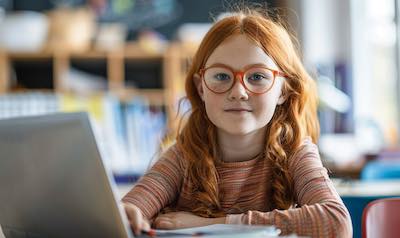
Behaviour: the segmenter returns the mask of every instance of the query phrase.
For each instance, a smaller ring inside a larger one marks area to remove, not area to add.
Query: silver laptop
[[[129,237],[133,236],[122,208],[118,205],[116,187],[109,171],[105,167],[97,147],[87,113],[61,113],[60,114],[0,120],[0,224],[6,237]]]

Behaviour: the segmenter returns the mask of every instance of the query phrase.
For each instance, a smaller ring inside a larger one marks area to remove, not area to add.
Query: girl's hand
[[[142,230],[147,231],[151,230],[150,229],[150,225],[149,221],[145,218],[138,207],[132,204],[128,203],[122,203],[123,206],[128,217],[131,228],[136,235],[140,235]]]
[[[203,226],[220,223],[221,224],[225,223],[225,217],[217,218],[206,218],[195,215],[189,212],[169,212],[171,213],[161,214],[153,221],[153,226],[158,229],[177,229],[193,227]]]

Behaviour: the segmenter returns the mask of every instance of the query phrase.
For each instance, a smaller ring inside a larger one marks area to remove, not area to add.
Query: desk
[[[389,180],[371,181],[351,180],[331,179],[337,191],[342,198],[344,196],[349,197],[372,196],[400,196],[400,179]]]

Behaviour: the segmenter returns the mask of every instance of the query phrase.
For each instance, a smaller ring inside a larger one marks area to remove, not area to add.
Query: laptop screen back
[[[6,236],[17,237],[21,236],[44,237],[126,237],[131,235],[126,223],[126,219],[121,217],[121,210],[118,206],[113,191],[115,185],[105,169],[92,132],[88,118],[86,113],[70,113],[2,120],[0,122],[0,223]]]

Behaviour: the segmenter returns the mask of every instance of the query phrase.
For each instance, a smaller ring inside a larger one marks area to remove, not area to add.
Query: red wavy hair
[[[191,212],[204,217],[216,217],[224,215],[220,202],[218,186],[218,175],[216,169],[219,154],[216,128],[208,118],[202,101],[197,91],[193,78],[205,64],[214,49],[232,35],[243,34],[251,40],[273,59],[283,72],[288,76],[284,82],[282,92],[286,99],[282,105],[278,106],[270,122],[267,126],[266,131],[265,158],[271,161],[273,165],[272,199],[273,203],[271,208],[286,209],[294,205],[293,182],[288,170],[288,161],[306,136],[310,136],[315,144],[319,134],[319,125],[316,112],[317,108],[316,88],[313,79],[309,76],[301,62],[290,35],[282,24],[257,10],[246,9],[238,11],[216,22],[208,32],[197,50],[185,81],[185,86],[187,97],[191,104],[191,112],[186,123],[177,136],[177,145],[183,153],[183,157],[188,161],[188,168],[187,175],[190,182],[193,198],[196,209]]]

